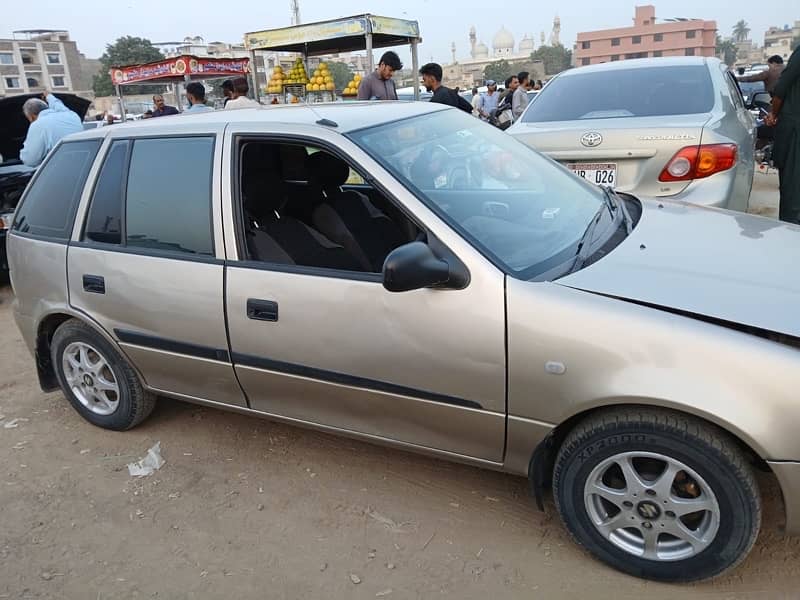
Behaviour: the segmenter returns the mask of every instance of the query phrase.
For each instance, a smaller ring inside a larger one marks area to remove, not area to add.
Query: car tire
[[[93,424],[106,429],[121,431],[133,428],[149,416],[155,405],[155,396],[144,389],[135,371],[125,358],[102,336],[86,324],[76,319],[71,319],[60,326],[54,334],[51,346],[51,356],[58,380],[66,397],[82,417]]]
[[[759,531],[761,518],[761,502],[758,487],[746,456],[734,439],[721,429],[688,415],[667,410],[626,408],[599,412],[580,423],[568,434],[557,454],[553,477],[554,497],[559,514],[574,539],[601,560],[619,570],[638,577],[667,582],[703,580],[717,576],[739,564],[751,550]]]

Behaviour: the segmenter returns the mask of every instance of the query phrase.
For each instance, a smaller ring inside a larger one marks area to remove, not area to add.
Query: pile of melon
[[[335,91],[335,83],[326,63],[321,63],[307,83],[307,91],[312,92],[331,91]]]
[[[278,94],[282,92],[283,85],[291,85],[295,84],[304,85],[308,84],[309,80],[302,59],[298,58],[294,64],[293,68],[287,73],[284,72],[282,67],[279,65],[274,68],[272,76],[266,88],[267,93],[272,94]]]
[[[343,90],[342,95],[345,96],[356,96],[358,93],[358,88],[362,78],[360,75],[355,75],[353,79],[348,83],[347,87]]]

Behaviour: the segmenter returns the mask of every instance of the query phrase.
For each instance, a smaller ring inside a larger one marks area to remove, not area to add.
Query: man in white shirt
[[[230,110],[248,108],[252,108],[261,106],[259,103],[247,96],[249,89],[249,85],[247,79],[243,77],[239,77],[232,80],[233,88],[231,98],[225,105],[225,110]]]

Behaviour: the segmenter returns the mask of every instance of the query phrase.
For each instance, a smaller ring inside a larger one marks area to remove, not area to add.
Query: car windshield
[[[572,259],[587,227],[605,201],[602,190],[590,184],[501,131],[458,110],[452,109],[353,132],[350,137],[391,172],[422,200],[512,275],[525,279],[535,278]]]
[[[610,118],[665,116],[706,113],[712,110],[714,103],[713,85],[707,67],[702,65],[644,67],[583,72],[577,71],[554,79],[524,114],[522,122],[547,122]]]

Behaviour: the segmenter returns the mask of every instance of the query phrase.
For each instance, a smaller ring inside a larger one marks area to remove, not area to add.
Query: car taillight
[[[704,178],[719,172],[730,169],[736,164],[738,149],[736,144],[714,144],[685,147],[675,154],[660,174],[659,181],[665,182],[682,181]]]

